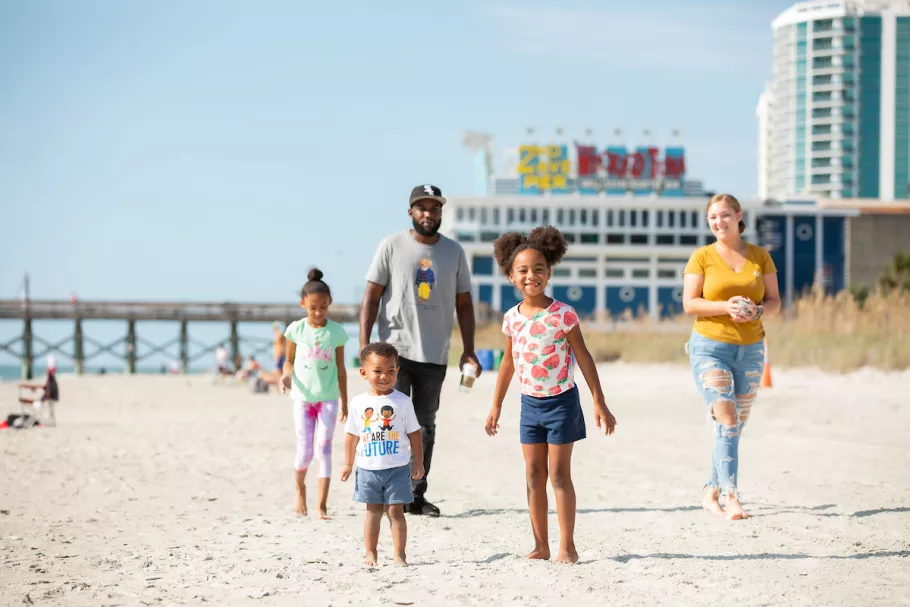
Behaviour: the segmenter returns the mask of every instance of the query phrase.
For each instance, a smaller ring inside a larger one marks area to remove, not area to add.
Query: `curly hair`
[[[312,268],[307,275],[308,281],[303,287],[301,291],[301,299],[302,299],[311,294],[323,294],[331,298],[331,293],[329,287],[322,279],[325,274],[317,268]]]
[[[393,345],[383,342],[377,342],[366,345],[360,352],[360,362],[362,367],[369,357],[373,355],[385,358],[393,358],[397,367],[399,356],[398,351]]]
[[[529,249],[534,249],[540,252],[544,257],[548,268],[557,264],[563,257],[567,251],[567,242],[563,234],[556,228],[552,226],[541,226],[533,229],[527,237],[517,231],[504,234],[494,241],[494,255],[497,262],[504,274],[509,275],[516,257],[520,252]]]

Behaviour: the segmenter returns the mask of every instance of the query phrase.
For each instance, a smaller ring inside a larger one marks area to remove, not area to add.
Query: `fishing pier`
[[[22,321],[22,334],[5,343],[0,343],[0,352],[9,352],[21,360],[23,379],[32,379],[34,361],[52,352],[71,358],[76,374],[84,373],[86,362],[105,353],[117,355],[121,345],[127,373],[135,373],[138,362],[177,345],[181,373],[187,373],[191,362],[213,353],[221,342],[228,341],[232,361],[239,359],[242,340],[251,348],[250,354],[254,355],[271,350],[272,340],[241,337],[238,330],[239,323],[280,323],[284,326],[305,315],[297,303],[251,303],[161,302],[32,300],[26,299],[0,299],[0,319],[17,319]],[[84,334],[82,323],[88,320],[123,321],[126,326],[125,336],[108,343],[102,343]],[[167,321],[179,323],[178,335],[164,344],[156,344],[141,338],[137,332],[137,324],[141,322]],[[229,338],[210,344],[194,342],[189,336],[188,326],[190,322],[225,323],[230,326]],[[71,320],[74,333],[55,343],[48,342],[33,333],[34,320]],[[356,304],[333,304],[329,317],[340,323],[357,323],[360,306]],[[70,352],[63,348],[69,344],[73,347]],[[197,350],[190,355],[191,344]],[[94,349],[87,353],[86,344]]]

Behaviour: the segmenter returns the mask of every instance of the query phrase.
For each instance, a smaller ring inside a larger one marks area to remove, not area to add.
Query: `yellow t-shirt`
[[[746,243],[746,263],[740,272],[734,272],[720,256],[713,244],[699,248],[691,256],[683,273],[704,275],[703,298],[710,301],[726,301],[735,296],[748,297],[753,303],[761,303],[765,295],[763,275],[778,272],[767,250],[759,246]],[[693,329],[704,337],[726,343],[741,345],[755,344],[764,338],[765,333],[760,319],[747,322],[736,323],[728,314],[719,316],[707,317],[698,316]]]

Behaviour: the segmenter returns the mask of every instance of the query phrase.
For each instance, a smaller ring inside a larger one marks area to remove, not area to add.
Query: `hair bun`
[[[308,273],[307,277],[309,281],[321,281],[324,275],[322,271],[317,268],[312,268]]]

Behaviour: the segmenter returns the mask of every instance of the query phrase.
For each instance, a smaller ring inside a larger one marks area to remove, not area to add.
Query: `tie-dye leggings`
[[[319,453],[319,469],[318,478],[329,478],[331,473],[332,439],[338,411],[338,401],[334,400],[318,402],[306,402],[294,399],[293,404],[293,411],[297,443],[294,468],[299,471],[307,470],[314,456],[314,446],[318,445]]]

